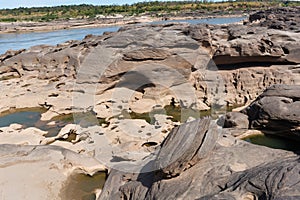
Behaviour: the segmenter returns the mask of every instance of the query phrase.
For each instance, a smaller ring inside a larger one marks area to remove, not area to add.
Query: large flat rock
[[[95,159],[83,156],[69,150],[55,146],[27,146],[3,144],[0,147],[0,187],[1,199],[45,199],[50,200],[57,199],[66,200],[71,198],[74,199],[83,199],[89,197],[96,197],[101,190],[101,184],[103,184],[105,177],[105,167],[95,160]],[[100,185],[93,185],[94,179],[97,179]],[[87,190],[82,184],[91,184]]]

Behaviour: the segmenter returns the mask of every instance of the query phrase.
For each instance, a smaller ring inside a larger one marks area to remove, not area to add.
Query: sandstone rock
[[[11,124],[9,127],[15,130],[19,130],[22,129],[22,125],[20,124]]]
[[[262,29],[254,29],[246,30],[249,28],[233,27],[229,26],[228,30],[233,32],[231,37],[227,40],[222,40],[218,42],[220,44],[212,44],[217,46],[217,47],[213,56],[213,59],[217,65],[226,65],[242,63],[246,63],[249,65],[257,63],[257,65],[263,64],[282,63],[299,63],[299,60],[294,56],[299,50],[299,34],[261,28]],[[290,41],[297,41],[297,43],[291,46],[292,42]],[[246,33],[242,33],[243,30]],[[289,40],[286,38],[290,38]]]
[[[162,144],[158,154],[156,152],[156,159],[144,166],[144,170],[148,168],[148,173],[131,174],[117,170],[112,170],[109,175],[99,199],[206,199],[233,199],[254,198],[252,199],[275,197],[296,199],[300,186],[298,183],[292,185],[299,177],[298,170],[299,160],[299,156],[289,152],[267,148],[262,146],[254,146],[249,143],[235,139],[228,135],[223,135],[219,132],[214,132],[213,126],[208,126],[211,123],[209,119],[202,119],[188,123],[174,129]],[[288,179],[278,179],[277,172]],[[267,191],[279,191],[271,194]],[[290,191],[283,189],[291,187]]]
[[[100,134],[98,126],[93,127],[94,130],[87,128],[86,132],[90,133],[90,143],[89,140],[83,141],[74,145],[82,145],[86,152],[90,151],[94,151],[94,157],[102,163],[105,163],[108,167],[113,168],[122,169],[126,171],[131,171],[138,172],[144,163],[149,161],[147,158],[157,149],[148,147],[154,147],[161,143],[169,131],[174,127],[174,123],[165,116],[153,116],[161,121],[157,121],[152,125],[141,119],[111,119],[108,127],[102,129]]]
[[[244,139],[248,137],[255,136],[264,135],[264,133],[262,131],[258,130],[251,129],[239,128],[224,128],[223,130],[223,134],[227,135],[231,135],[232,136],[243,140]]]
[[[266,165],[262,165],[249,170],[234,174],[229,182],[226,183],[226,187],[222,189],[222,192],[216,192],[216,194],[208,195],[200,198],[198,198],[202,200],[207,199],[246,199],[253,198],[251,199],[267,198],[271,197],[275,199],[295,199],[295,200],[299,198],[299,184],[294,184],[299,177],[298,170],[299,172],[299,163],[298,156],[288,158],[284,158],[283,160],[270,162]],[[278,179],[278,176],[283,176],[285,177],[284,181]],[[276,190],[275,194],[274,192],[269,193],[266,191],[273,191]]]
[[[48,106],[49,111],[42,116],[42,120],[48,120],[57,115],[94,109],[99,117],[111,117],[111,105],[106,102],[91,101],[93,100],[107,100],[100,96],[109,91],[117,91],[119,87],[125,87],[133,91],[140,92],[139,102],[148,101],[146,110],[141,107],[133,109],[138,112],[147,112],[155,106],[164,106],[170,104],[170,99],[175,98],[177,102],[182,102],[182,106],[206,110],[215,105],[221,105],[225,103],[229,105],[244,104],[254,99],[267,87],[273,84],[296,84],[300,82],[299,75],[299,34],[293,31],[269,29],[265,27],[248,25],[193,25],[172,23],[167,25],[148,25],[128,26],[115,33],[111,33],[101,36],[90,36],[80,41],[71,41],[55,46],[40,45],[16,53],[8,52],[4,56],[0,64],[0,79],[10,79],[1,81],[3,93],[9,95],[1,97],[1,104],[0,111],[7,110],[11,107],[16,107],[16,101],[19,107],[35,107],[39,105]],[[117,102],[118,106],[135,103],[134,99],[126,99],[127,103]],[[287,18],[294,19],[289,14]],[[275,17],[270,17],[266,20],[271,20]],[[151,104],[149,98],[154,98]]]
[[[231,105],[249,103],[271,84],[299,84],[299,33],[286,27],[280,22],[277,29],[267,29],[269,21],[278,18],[275,12],[266,17],[266,24],[234,25],[198,25],[178,24],[129,26],[115,33],[108,33],[103,36],[90,36],[81,41],[71,41],[55,46],[41,45],[17,52],[8,52],[0,58],[1,112],[14,107],[20,108],[42,106],[49,110],[42,115],[42,119],[49,120],[57,115],[93,111],[92,121],[87,127],[77,126],[66,126],[57,137],[45,138],[42,132],[31,130],[0,129],[1,142],[20,144],[48,144],[50,147],[42,146],[33,147],[5,146],[13,155],[4,162],[3,173],[8,182],[7,188],[13,186],[13,180],[5,170],[11,167],[19,174],[24,167],[26,173],[39,172],[54,193],[50,199],[66,199],[83,197],[72,191],[81,191],[79,186],[68,189],[61,187],[74,183],[73,169],[94,161],[81,161],[81,154],[88,157],[93,157],[112,170],[100,199],[177,199],[222,198],[249,199],[272,198],[293,198],[293,191],[297,194],[300,185],[291,183],[298,178],[297,169],[299,156],[289,152],[249,144],[232,137],[249,133],[246,116],[241,114],[228,114],[227,125],[229,129],[222,131],[208,119],[196,120],[176,128],[167,136],[171,129],[179,124],[171,121],[171,117],[162,113],[152,115],[152,111],[173,104],[187,110],[207,110],[211,108],[217,112],[224,104]],[[299,134],[298,112],[298,87],[276,86],[274,90],[269,90],[250,106],[248,117],[251,121],[250,126],[271,132],[279,131],[291,134]],[[150,124],[144,120],[136,119],[129,114],[133,111],[139,114],[149,114]],[[43,187],[37,195],[37,199],[48,199]],[[106,118],[107,124],[101,127],[96,117]],[[277,171],[283,177],[289,177],[289,181],[281,178],[278,182],[274,175]],[[49,174],[54,177],[58,184],[50,184]],[[6,189],[2,192],[5,196],[12,195],[13,191]],[[20,168],[14,161],[21,153]],[[27,176],[21,173],[22,180],[20,184],[27,182]],[[64,147],[77,153],[72,153],[56,146]],[[280,184],[292,189],[283,191]],[[37,161],[29,157],[48,159]],[[41,161],[42,165],[27,165]],[[287,15],[291,22],[296,17]],[[89,169],[79,174],[90,174]],[[73,160],[65,161],[70,154]],[[269,184],[270,178],[277,186]],[[37,188],[32,181],[30,188]],[[277,190],[276,195],[269,192]],[[253,116],[250,112],[260,113]],[[30,195],[25,191],[22,195]],[[74,163],[78,159],[79,164]]]
[[[211,55],[215,64],[215,69],[218,69],[223,81],[224,89],[226,96],[224,98],[229,105],[235,105],[246,104],[253,100],[267,87],[273,84],[299,84],[299,72],[296,70],[297,66],[291,63],[299,63],[297,55],[299,44],[299,34],[286,31],[270,30],[264,27],[259,28],[239,25],[219,26],[205,25],[192,25],[187,28],[184,33],[196,39],[200,44],[204,43],[209,44],[204,47],[208,49]],[[200,92],[200,96],[205,89],[200,73],[199,75],[197,70],[193,75],[196,90]],[[210,32],[201,38],[203,29]],[[205,42],[208,36],[211,38],[209,42]],[[207,64],[208,68],[214,64]],[[255,87],[249,85],[259,85]]]
[[[230,112],[228,113],[227,113],[218,120],[218,124],[224,127],[225,128],[232,128],[232,127],[248,129],[249,125],[248,116],[244,114],[237,112]]]
[[[291,70],[292,65],[273,65],[269,67],[253,67],[241,68],[237,70],[221,70],[220,73],[224,77],[223,82],[225,89],[226,96],[225,99],[228,104],[232,106],[238,105],[249,104],[253,100],[260,94],[268,87],[274,84],[300,84],[299,73],[295,70]]]
[[[296,32],[299,32],[299,27],[300,23],[299,16],[299,11],[300,11],[299,7],[290,7],[288,8],[282,7],[278,8],[275,8],[257,12],[250,15],[248,20],[252,23],[253,22],[257,22],[252,25],[257,26],[261,26],[270,28],[275,29],[284,30],[288,30]]]
[[[2,199],[48,199],[46,200],[59,199],[78,198],[80,199],[98,195],[101,190],[101,184],[103,184],[105,177],[105,167],[98,163],[95,159],[79,155],[73,152],[59,147],[51,146],[24,146],[3,144],[5,145],[0,145],[1,153],[0,157],[1,175],[0,188]],[[86,178],[88,184],[93,184],[93,179],[97,177],[99,173],[103,173],[103,179],[100,181],[98,186],[92,185],[90,189],[86,190],[80,186],[81,183],[76,181]]]
[[[42,141],[45,137],[43,135],[47,133],[35,128],[31,128],[23,129],[16,130],[10,127],[5,127],[0,129],[0,144],[7,144],[26,145],[39,145],[41,140]]]
[[[170,54],[168,51],[164,51],[159,49],[139,49],[141,50],[137,50],[129,52],[124,54],[123,59],[129,61],[137,61],[154,60],[163,60],[170,56]]]
[[[250,129],[251,130],[248,130],[245,132],[241,134],[237,135],[237,138],[243,139],[248,137],[251,136],[260,135],[264,135],[264,133],[262,131]]]
[[[214,128],[210,123],[210,119],[202,119],[195,122],[191,122],[180,126],[173,129],[164,142],[157,156],[155,163],[155,168],[160,169],[164,177],[169,178],[177,176],[191,167],[201,159],[207,156],[208,153],[214,148],[214,144],[218,137],[218,133],[215,126]],[[199,148],[199,144],[201,144],[201,148]]]
[[[261,130],[267,133],[272,134],[276,134],[287,137],[299,138],[300,112],[299,92],[300,88],[298,85],[274,85],[269,88],[262,94],[248,107],[242,111],[248,115],[250,122],[250,126]]]
[[[37,135],[44,136],[49,132],[45,131],[44,131],[34,127],[31,127],[27,128],[23,130],[20,131],[20,134],[29,133],[31,132],[32,133]]]
[[[65,126],[56,137],[40,138],[37,144],[59,146],[73,151],[79,154],[95,158],[100,162],[104,164],[109,168],[117,168],[130,171],[139,171],[143,163],[148,162],[148,159],[143,159],[150,156],[154,151],[155,153],[157,147],[163,140],[173,127],[178,124],[171,121],[166,115],[160,114],[153,114],[153,124],[149,124],[145,120],[139,119],[130,119],[132,118],[124,119],[120,118],[111,119],[106,127],[102,127],[96,124],[88,127],[80,127],[79,125],[71,124]]]
[[[132,104],[131,109],[133,112],[140,113],[149,113],[153,110],[153,106],[160,105],[161,105],[160,103],[156,103],[153,99],[144,99],[146,98],[142,99],[133,103]]]

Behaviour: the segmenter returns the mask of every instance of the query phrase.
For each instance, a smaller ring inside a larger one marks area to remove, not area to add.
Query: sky
[[[0,2],[0,9],[3,8],[9,8],[28,7],[33,7],[48,6],[65,5],[84,4],[102,5],[123,4],[130,4],[135,3],[141,1],[150,1],[148,0],[2,0],[2,2]],[[217,1],[222,1],[220,0],[214,0]],[[176,0],[179,1],[181,0]]]

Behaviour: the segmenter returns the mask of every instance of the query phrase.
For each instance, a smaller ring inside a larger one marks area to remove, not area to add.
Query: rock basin
[[[1,163],[1,194],[18,199],[29,196],[29,192],[38,199],[63,199],[65,194],[70,195],[70,190],[65,189],[65,183],[75,184],[78,176],[73,173],[81,174],[79,178],[96,175],[109,169],[109,175],[102,192],[77,195],[83,198],[114,199],[248,199],[295,199],[299,198],[299,155],[295,152],[269,148],[256,145],[240,140],[238,136],[246,132],[258,131],[285,134],[290,137],[298,137],[299,127],[299,96],[299,64],[299,60],[296,55],[299,50],[299,33],[294,29],[283,26],[279,29],[274,26],[266,27],[266,23],[249,22],[249,25],[197,25],[179,24],[130,26],[122,28],[117,33],[109,33],[102,36],[89,36],[81,41],[71,41],[55,46],[39,45],[26,50],[10,51],[0,57],[0,76],[2,93],[0,111],[5,111],[12,107],[21,108],[41,106],[47,108],[47,112],[42,114],[42,120],[46,121],[62,115],[72,121],[76,121],[75,113],[92,112],[92,120],[87,116],[79,116],[85,123],[96,120],[87,126],[75,124],[67,124],[55,135],[45,138],[45,132],[35,128],[25,128],[13,125],[1,129]],[[226,127],[222,127],[210,118],[192,120],[184,124],[174,121],[165,114],[155,113],[149,118],[140,115],[154,111],[157,107],[164,108],[173,104],[183,109],[206,110],[239,104],[250,104],[247,109],[235,114],[225,116]],[[22,188],[32,174],[36,175],[28,190]],[[282,9],[293,16],[299,16],[298,9]],[[109,122],[100,126],[96,118],[102,118]],[[11,191],[12,186],[23,189],[19,194]],[[22,178],[18,185],[14,184],[15,174]],[[49,179],[49,173],[58,180],[56,185]],[[45,180],[48,187],[36,188],[35,184],[44,186]],[[278,128],[280,132],[274,132],[274,126]],[[274,85],[267,91],[263,92],[267,87]],[[285,110],[290,112],[280,112],[281,107]]]
[[[261,145],[276,149],[280,149],[297,152],[300,152],[300,147],[299,143],[300,141],[296,140],[297,141],[293,140],[284,138],[276,136],[259,134],[260,135],[254,135],[243,138],[243,140],[244,140],[253,144]]]
[[[90,125],[94,125],[96,120],[100,125],[106,121],[103,119],[97,119],[93,116],[94,117],[88,117],[92,115],[91,113],[75,113],[64,115],[60,115],[53,118],[45,121],[41,120],[42,114],[48,110],[46,109],[37,107],[38,108],[11,109],[8,111],[2,112],[0,116],[0,128],[9,126],[12,124],[17,124],[21,125],[18,129],[23,129],[31,127],[34,127],[43,131],[47,131],[46,137],[54,136],[58,134],[61,129],[68,124],[73,123],[79,124],[83,127],[86,127]]]

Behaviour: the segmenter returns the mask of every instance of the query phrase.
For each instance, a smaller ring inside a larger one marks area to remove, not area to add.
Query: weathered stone
[[[299,100],[300,86],[296,85],[274,85],[269,88],[262,94],[248,107],[242,111],[248,115],[250,122],[250,126],[261,130],[267,133],[272,134],[277,134],[283,136],[295,138],[299,138],[300,128],[300,102]]]
[[[18,107],[35,107],[39,105],[48,106],[49,112],[43,115],[43,120],[49,120],[56,115],[69,113],[73,111],[84,111],[94,108],[101,117],[112,117],[111,113],[105,102],[95,105],[95,102],[85,100],[94,98],[100,101],[107,99],[100,96],[109,91],[113,91],[118,87],[125,87],[133,91],[137,91],[142,93],[137,102],[147,101],[146,108],[133,109],[139,112],[147,112],[155,106],[164,106],[170,104],[170,99],[175,98],[177,102],[183,102],[182,106],[206,110],[214,104],[220,104],[218,99],[222,99],[229,105],[245,104],[256,98],[264,89],[273,84],[296,84],[300,82],[299,75],[299,33],[285,29],[281,30],[268,29],[267,27],[255,25],[193,25],[172,23],[167,25],[148,25],[128,26],[115,33],[109,33],[102,36],[90,36],[80,41],[71,41],[55,46],[40,45],[24,50],[4,54],[0,64],[0,79],[3,93],[8,95],[0,98],[1,102],[0,111],[7,110],[11,107],[16,107],[15,102],[20,102]],[[294,14],[289,14],[284,18],[294,19],[297,15],[293,10]],[[272,13],[275,17],[267,17],[266,22],[276,18],[276,13]],[[134,98],[127,100],[129,104],[134,105]],[[150,106],[149,97],[154,98]],[[119,106],[123,102],[117,102]]]
[[[215,126],[214,128],[210,123],[211,121],[208,117],[208,119],[198,120],[180,126],[173,129],[164,142],[159,152],[155,163],[158,169],[161,169],[164,176],[169,178],[176,176],[180,174],[184,171],[191,167],[201,159],[207,156],[207,155],[214,147],[214,143],[217,139],[218,133]],[[200,144],[201,148],[198,148]]]
[[[73,150],[72,158],[80,160],[78,154],[93,157],[112,168],[101,199],[195,199],[199,198],[254,199],[264,198],[264,193],[271,198],[293,198],[293,191],[298,196],[299,184],[289,184],[298,178],[297,157],[293,153],[256,146],[235,139],[231,135],[240,137],[257,131],[247,130],[249,117],[251,128],[258,128],[265,132],[299,135],[299,86],[276,86],[268,90],[253,103],[246,112],[248,116],[231,112],[225,116],[225,127],[231,127],[223,132],[209,119],[196,120],[170,130],[179,123],[172,122],[170,117],[163,114],[150,114],[157,109],[163,109],[166,105],[178,106],[186,110],[207,110],[211,107],[213,111],[224,104],[231,105],[248,103],[254,99],[269,86],[275,84],[299,84],[299,45],[300,39],[298,31],[287,26],[298,16],[294,8],[293,15],[287,14],[283,20],[289,23],[274,22],[282,17],[272,11],[265,17],[257,17],[261,22],[244,25],[198,25],[178,24],[129,26],[115,33],[108,33],[103,36],[89,36],[81,41],[71,41],[55,46],[40,45],[24,50],[7,52],[0,57],[1,102],[0,111],[5,111],[14,107],[19,108],[40,106],[49,110],[41,116],[43,120],[49,120],[56,115],[92,111],[96,116],[107,119],[107,123],[102,128],[94,114],[88,128],[72,125],[67,126],[55,137],[45,138],[44,132],[31,129],[23,130],[19,127],[1,128],[1,143],[10,143],[27,145],[47,144],[51,146],[25,147],[13,146],[18,152],[13,152],[14,156],[19,156],[20,148],[26,149],[20,165],[25,166],[26,173],[30,175],[31,170],[41,172],[42,176],[52,174],[53,166],[64,169],[52,177],[58,177],[58,185],[71,183],[74,177],[72,169],[82,165],[73,162],[64,163],[66,151],[58,146]],[[28,161],[32,164],[37,160],[24,158],[36,154],[35,159],[50,156],[45,165],[35,165],[29,169]],[[74,198],[76,189],[62,189],[61,195],[65,198]],[[132,119],[136,113],[145,115],[152,124],[140,119]],[[51,199],[58,197],[57,186],[52,184],[54,194]],[[273,175],[277,172],[290,180],[278,179]],[[145,172],[140,174],[127,174],[113,169],[123,170],[127,172]],[[15,166],[13,156],[8,158],[10,167]],[[292,189],[284,192],[280,185],[285,185]],[[269,179],[276,184],[277,188],[269,183]],[[9,189],[2,194],[11,195]],[[36,153],[45,148],[45,153]],[[21,167],[17,167],[17,173],[21,172]],[[12,149],[12,146],[2,146],[6,148]],[[278,193],[270,194],[277,189]],[[14,183],[9,182],[9,188]],[[7,162],[1,161],[0,165]],[[51,181],[46,177],[46,182]]]
[[[124,54],[123,58],[124,60],[133,61],[137,61],[154,60],[163,60],[170,56],[170,53],[167,51],[166,51],[159,49],[142,49],[138,50],[135,50]]]
[[[44,135],[48,133],[47,132],[40,130],[36,128],[32,128],[22,129],[21,128],[17,130],[14,128],[10,126],[11,127],[6,127],[0,128],[0,144],[8,144],[27,145],[39,145],[42,140],[44,139]]]
[[[227,113],[218,120],[218,124],[224,127],[225,128],[232,128],[232,127],[248,129],[249,125],[248,116],[242,113],[238,112],[230,112],[228,113]]]
[[[63,200],[75,197],[79,199],[85,198],[88,196],[97,196],[101,190],[105,177],[105,167],[100,164],[95,159],[83,156],[66,149],[55,146],[25,146],[4,144],[0,146],[0,174],[1,179],[0,184],[1,199],[43,199],[50,200],[54,199]],[[93,179],[98,173],[103,173],[102,180],[101,179],[98,186],[91,185],[92,190],[86,190],[80,187],[80,182],[76,182],[76,178],[93,177],[88,179],[87,184],[93,184]]]
[[[292,7],[284,8],[286,7],[281,7],[279,8],[275,8],[263,11],[261,11],[254,13],[249,16],[249,19],[250,23],[254,23],[251,25],[256,26],[260,26],[267,27],[272,29],[287,30],[297,32],[299,32],[300,23],[299,16],[299,11],[300,11],[299,7]]]
[[[218,193],[216,194],[209,195],[199,198],[199,200],[211,199],[215,200],[220,199],[261,199],[265,198],[280,199],[288,199],[295,200],[300,197],[300,185],[297,180],[300,178],[299,174],[300,166],[299,160],[299,156],[294,156],[292,157],[287,157],[278,161],[274,161],[267,164],[258,166],[233,175],[230,180],[226,180],[226,184],[222,190],[215,193]],[[278,177],[285,177],[282,179]]]
[[[299,178],[299,156],[289,152],[267,148],[262,146],[255,146],[249,143],[235,139],[229,135],[223,135],[219,133],[219,137],[214,137],[214,133],[209,125],[210,119],[202,119],[188,123],[174,129],[161,145],[160,151],[156,154],[156,158],[154,162],[150,162],[143,167],[149,169],[148,173],[133,174],[112,170],[99,199],[205,199],[237,199],[250,198],[257,199],[259,198],[280,197],[296,199],[300,186],[296,180]],[[279,191],[273,194],[268,191]],[[292,187],[288,190],[283,189]],[[279,172],[280,176],[276,176]],[[289,177],[286,179],[281,177]]]

